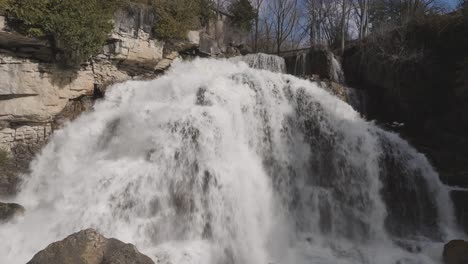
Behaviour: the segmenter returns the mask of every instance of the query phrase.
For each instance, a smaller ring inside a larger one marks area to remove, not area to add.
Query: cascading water
[[[343,71],[340,63],[336,57],[331,51],[319,49],[319,50],[312,49],[310,50],[304,50],[290,56],[286,56],[286,65],[287,73],[297,76],[309,78],[314,76],[318,76],[323,79],[328,79],[334,82],[344,84],[345,82],[344,72]]]
[[[368,97],[366,91],[349,87],[345,87],[346,95],[346,100],[355,110],[364,115],[366,115],[368,110],[368,104],[367,106],[368,101]]]
[[[239,56],[229,59],[234,62],[238,62],[242,61],[248,64],[252,68],[269,70],[270,71],[280,73],[286,73],[286,65],[284,59],[278,56],[260,53],[255,54],[250,54],[243,56]]]
[[[337,59],[335,55],[331,53],[330,55],[331,57],[331,64],[332,80],[338,83],[345,83],[345,79],[344,72],[343,72],[341,64]]]
[[[0,227],[0,241],[8,241],[0,249],[0,263],[24,263],[45,246],[74,232],[87,228],[95,228],[105,235],[134,244],[143,252],[161,263],[227,263],[231,264],[342,263],[414,264],[439,262],[434,249],[453,232],[453,215],[447,191],[425,158],[397,136],[363,120],[351,107],[310,82],[287,75],[249,68],[244,62],[198,59],[191,62],[177,62],[164,76],[152,81],[132,81],[117,85],[109,90],[104,100],[96,104],[94,111],[83,115],[54,134],[49,143],[33,163],[32,170],[16,200],[27,208],[26,216]]]
[[[308,53],[304,52],[303,53],[296,55],[296,58],[294,66],[294,75],[299,76],[307,76],[307,57]]]

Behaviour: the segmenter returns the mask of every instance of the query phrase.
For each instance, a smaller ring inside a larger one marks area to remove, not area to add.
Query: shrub
[[[7,9],[8,5],[8,0],[0,0],[0,14],[2,13]]]
[[[157,19],[154,29],[156,35],[162,39],[184,39],[188,31],[199,28],[202,25],[206,24],[213,14],[213,10],[211,6],[212,2],[209,0],[153,0],[153,4],[156,14]]]
[[[256,17],[256,12],[255,10],[249,1],[250,0],[236,0],[232,2],[231,2],[229,6],[228,7],[229,13],[232,15],[231,20],[233,24],[234,25],[241,29],[245,31],[249,31],[250,30],[252,26],[252,22]]]
[[[11,162],[10,159],[9,155],[8,155],[7,151],[4,150],[0,148],[0,169],[4,170],[5,169],[9,166]]]
[[[28,35],[40,38],[47,38],[56,50],[63,52],[62,58],[65,62],[74,63],[79,63],[98,53],[101,49],[113,27],[111,21],[114,12],[122,2],[121,0],[109,0],[105,1],[97,0],[18,0],[11,1],[8,10],[8,17],[13,27],[19,31]]]

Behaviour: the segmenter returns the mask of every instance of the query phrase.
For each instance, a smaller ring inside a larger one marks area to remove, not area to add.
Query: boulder
[[[21,205],[12,203],[1,203],[0,201],[0,222],[6,221],[10,220],[16,216],[23,214],[25,210]]]
[[[27,264],[61,264],[65,263],[70,264],[155,264],[152,260],[138,251],[132,244],[126,244],[116,239],[110,239],[106,238],[93,229],[88,229],[71,235],[61,241],[53,243],[43,250],[37,253]]]
[[[444,246],[443,255],[443,259],[445,264],[464,264],[468,263],[468,242],[461,240],[452,240]]]

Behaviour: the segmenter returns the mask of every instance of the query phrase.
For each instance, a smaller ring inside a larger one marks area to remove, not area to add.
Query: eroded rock
[[[65,263],[70,264],[155,264],[152,260],[138,251],[133,244],[126,244],[116,239],[110,239],[106,238],[93,229],[88,229],[71,235],[63,240],[51,244],[43,250],[37,253],[27,264],[61,264]]]

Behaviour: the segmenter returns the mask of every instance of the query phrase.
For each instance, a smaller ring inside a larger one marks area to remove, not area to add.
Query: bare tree
[[[388,24],[393,25],[404,25],[416,17],[422,16],[431,13],[440,13],[445,10],[443,1],[439,0],[374,0],[369,2],[369,18],[374,26],[381,27],[381,26],[386,27]]]
[[[297,23],[298,19],[297,10],[298,0],[271,0],[269,4],[269,11],[271,15],[272,22],[274,26],[275,31],[276,53],[279,54],[281,50],[283,44],[290,36],[293,32]]]
[[[344,53],[346,38],[348,36],[349,24],[349,17],[351,9],[349,6],[349,0],[341,0],[341,13],[340,32],[341,30],[340,37],[340,43],[341,54],[343,54]]]
[[[369,15],[369,0],[354,0],[353,3],[353,7],[355,11],[355,14],[357,18],[356,24],[357,24],[359,30],[358,33],[359,39],[361,40],[366,37],[368,33],[369,21],[368,19]]]
[[[258,52],[258,44],[259,32],[260,14],[263,2],[265,1],[263,0],[251,0],[251,1],[256,13],[256,17],[254,23],[255,23],[254,28],[254,51],[257,52]]]

